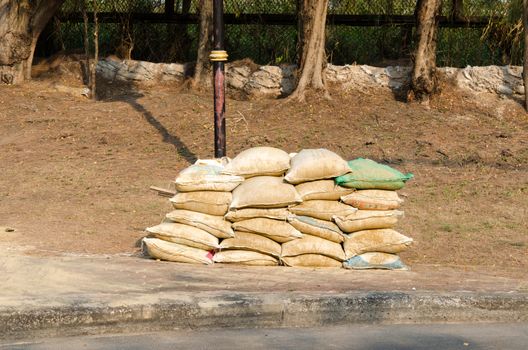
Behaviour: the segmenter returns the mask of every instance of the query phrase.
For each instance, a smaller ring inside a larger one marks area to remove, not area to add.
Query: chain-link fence
[[[132,58],[158,62],[191,61],[195,59],[198,36],[198,0],[98,0],[98,10],[102,19],[100,27],[100,46],[102,56],[116,53],[124,43],[133,44]],[[417,0],[330,0],[328,11],[327,40],[327,52],[329,61],[335,64],[357,63],[362,64],[383,64],[404,63],[408,61],[414,45],[414,31],[412,19]],[[248,58],[260,64],[277,64],[295,61],[297,35],[296,16],[296,0],[224,0],[226,18],[226,48],[232,60]],[[521,63],[520,53],[509,58],[511,62],[504,62],[504,56],[489,42],[482,39],[483,28],[460,24],[441,27],[438,45],[438,65],[458,66],[515,63]],[[55,22],[54,43],[60,49],[82,48],[82,38],[83,26],[81,22],[80,5],[83,0],[67,0],[63,5],[61,13]],[[496,15],[496,7],[504,5],[504,0],[464,0],[462,15],[469,20]],[[451,1],[445,0],[442,13],[448,21],[452,13]],[[92,1],[88,1],[87,11],[92,12]],[[401,22],[402,18],[411,21],[407,23]]]

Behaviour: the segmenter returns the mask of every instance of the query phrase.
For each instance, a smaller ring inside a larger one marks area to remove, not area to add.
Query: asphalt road
[[[179,331],[155,333],[120,335],[90,336],[13,342],[8,344],[0,342],[0,350],[15,349],[41,350],[84,349],[88,350],[133,349],[154,349],[158,350],[171,349],[288,349],[296,350],[303,349],[357,349],[368,350],[439,349],[443,350],[458,349],[481,349],[528,350],[528,324],[443,324],[441,325],[358,325],[294,329],[257,329],[190,331]]]

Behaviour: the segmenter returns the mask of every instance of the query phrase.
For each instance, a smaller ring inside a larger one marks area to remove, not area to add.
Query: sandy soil
[[[292,152],[305,148],[326,147],[347,158],[368,157],[391,165],[404,172],[413,172],[415,177],[401,193],[406,200],[404,208],[406,215],[398,229],[417,240],[412,249],[401,255],[407,263],[507,268],[528,268],[528,118],[518,102],[493,95],[468,95],[450,86],[427,107],[401,102],[386,90],[354,91],[332,90],[332,101],[327,101],[311,96],[306,104],[288,103],[282,100],[243,101],[230,99],[227,103],[228,152],[231,157],[250,146],[271,145]],[[157,196],[148,186],[154,185],[168,187],[179,171],[198,158],[209,158],[213,155],[212,96],[209,92],[197,93],[171,85],[145,87],[101,85],[100,101],[93,102],[79,95],[79,88],[63,88],[64,81],[46,78],[18,86],[0,86],[0,228],[11,227],[15,232],[0,231],[0,247],[32,254],[129,254],[137,251],[136,241],[144,235],[144,228],[158,223],[171,208],[167,198]]]

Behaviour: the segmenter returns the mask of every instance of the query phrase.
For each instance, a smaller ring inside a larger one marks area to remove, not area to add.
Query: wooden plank
[[[171,197],[175,195],[176,193],[176,191],[155,186],[150,186],[150,189],[157,192],[158,194],[158,195],[166,197]]]

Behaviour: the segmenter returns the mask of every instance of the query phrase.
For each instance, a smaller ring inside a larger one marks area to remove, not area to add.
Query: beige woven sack
[[[332,241],[338,243],[342,243],[344,240],[344,236],[338,226],[332,222],[313,218],[306,216],[302,216],[290,215],[288,218],[288,222],[295,228],[304,234],[308,234]]]
[[[341,261],[345,260],[345,254],[341,245],[337,243],[310,235],[305,234],[302,239],[299,239],[282,244],[282,252],[281,256],[285,257],[292,256],[296,256],[304,254],[318,254],[327,256]]]
[[[359,190],[348,195],[341,197],[341,200],[345,203],[362,210],[389,210],[398,209],[403,202],[395,191],[383,190]]]
[[[341,196],[345,196],[355,191],[354,189],[348,188],[343,187],[335,184],[334,180],[320,180],[318,181],[314,181],[302,183],[295,186],[296,189],[303,201],[314,200],[339,200]]]
[[[293,186],[284,182],[282,177],[262,176],[251,178],[245,181],[233,191],[233,198],[230,207],[232,209],[237,209],[250,207],[257,208],[275,208],[286,207],[292,204],[296,204],[302,202],[302,200]]]
[[[185,263],[204,264],[213,264],[212,256],[214,255],[209,251],[165,241],[157,238],[143,238],[142,242],[145,246],[149,255],[156,259]]]
[[[219,242],[218,238],[203,230],[196,227],[191,226],[179,223],[169,222],[164,222],[160,224],[146,229],[150,236],[167,241],[201,249],[208,250],[219,248]]]
[[[185,210],[178,209],[171,212],[166,215],[167,219],[176,222],[185,224],[199,228],[208,232],[218,238],[228,238],[234,236],[234,232],[231,227],[231,223],[227,221],[221,216],[216,216]]]
[[[186,192],[178,193],[170,199],[175,209],[182,209],[194,211],[217,216],[226,214],[231,202],[232,196],[231,192],[200,191],[196,192]]]
[[[284,257],[281,259],[284,265],[292,267],[331,267],[338,268],[342,267],[342,262],[339,261],[324,255],[316,254],[303,254],[301,255],[288,257]]]
[[[393,210],[388,211],[374,210],[359,210],[345,217],[335,216],[333,218],[339,228],[345,232],[352,232],[373,229],[391,228],[396,225],[399,219],[403,217],[403,211]]]
[[[228,160],[226,157],[221,159],[217,159],[199,160],[194,164],[180,172],[175,181],[175,187],[178,192],[201,191],[221,191],[230,192],[242,182],[245,178],[238,176],[220,174],[224,167]]]
[[[345,239],[344,248],[347,259],[363,253],[370,252],[398,253],[405,250],[412,244],[413,240],[410,238],[392,229],[378,229],[376,230],[369,230],[359,231],[351,234]]]
[[[250,250],[275,256],[276,257],[280,257],[281,251],[281,246],[277,243],[270,239],[260,235],[252,233],[239,231],[235,231],[235,237],[231,238],[225,239],[220,243],[220,249],[235,249]]]
[[[224,250],[216,253],[213,258],[214,262],[219,263],[226,263],[243,265],[256,266],[278,266],[278,260],[268,255],[252,251],[242,250]]]
[[[289,208],[290,212],[302,216],[307,216],[319,219],[328,221],[332,221],[332,216],[347,216],[354,213],[357,209],[345,204],[336,201],[318,200],[313,200],[309,201],[305,201],[299,205],[295,206]]]
[[[232,228],[238,231],[242,231],[249,232],[265,236],[277,242],[282,243],[301,238],[304,235],[287,222],[264,218],[255,218],[233,223]]]
[[[286,181],[293,184],[298,184],[303,182],[333,178],[343,175],[351,171],[346,161],[344,160],[338,155],[326,149],[303,149],[291,159],[291,167],[285,177]]]
[[[249,219],[256,218],[266,218],[286,221],[289,214],[289,211],[285,208],[272,208],[268,209],[264,208],[246,208],[244,209],[237,209],[229,211],[225,216],[225,219],[232,222],[236,222]]]
[[[289,169],[290,163],[290,158],[287,153],[279,149],[271,147],[256,147],[245,150],[240,153],[226,166],[222,172],[223,174],[238,175],[247,178],[257,176],[263,176],[267,175],[272,176],[281,176]]]

